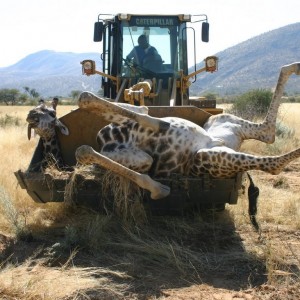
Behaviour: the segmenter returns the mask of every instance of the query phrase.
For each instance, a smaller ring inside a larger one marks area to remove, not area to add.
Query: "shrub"
[[[258,118],[266,114],[271,102],[272,98],[272,92],[268,90],[260,89],[256,89],[247,92],[241,95],[236,98],[231,109],[230,108],[230,113],[231,113],[246,119],[251,120]]]

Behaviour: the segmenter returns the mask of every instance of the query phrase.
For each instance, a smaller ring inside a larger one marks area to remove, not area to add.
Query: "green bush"
[[[272,92],[268,90],[262,89],[256,89],[247,92],[241,95],[236,98],[231,109],[230,108],[230,113],[235,115],[249,120],[253,120],[261,117],[266,114],[271,102],[272,98]]]

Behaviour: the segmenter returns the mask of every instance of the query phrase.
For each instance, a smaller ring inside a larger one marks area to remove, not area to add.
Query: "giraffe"
[[[55,127],[59,128],[62,134],[66,135],[70,134],[68,128],[56,117],[56,113],[55,109],[51,107],[47,107],[45,103],[41,103],[40,105],[29,111],[26,120],[28,123],[28,139],[31,140],[31,130],[33,129],[36,134],[40,136],[40,140],[39,144],[43,145],[42,146],[43,152],[43,161],[39,163],[39,165],[34,168],[41,169],[46,167],[49,162],[54,160],[58,167],[63,167],[63,159],[61,153],[60,146],[56,134]]]
[[[198,176],[207,173],[217,178],[230,178],[239,172],[245,172],[251,170],[261,170],[273,174],[279,174],[288,163],[300,156],[300,148],[283,155],[275,156],[257,156],[239,152],[240,144],[247,139],[254,139],[271,144],[275,137],[275,126],[278,109],[285,84],[291,74],[300,75],[300,63],[294,63],[282,67],[275,92],[268,113],[262,123],[255,123],[227,114],[210,117],[203,128],[187,120],[172,117],[160,118],[151,117],[146,112],[133,111],[130,106],[120,106],[100,98],[89,92],[84,92],[80,95],[79,102],[80,109],[84,109],[103,117],[111,123],[100,130],[97,136],[97,141],[99,145],[99,153],[86,144],[77,148],[75,155],[78,162],[82,164],[97,164],[129,179],[136,183],[140,187],[149,191],[152,199],[159,199],[167,196],[170,192],[170,188],[152,179],[152,176],[160,177],[169,176],[172,172],[190,176]]]

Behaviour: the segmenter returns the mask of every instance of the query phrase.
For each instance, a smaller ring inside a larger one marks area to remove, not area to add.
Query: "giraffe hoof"
[[[170,187],[167,186],[162,184],[158,183],[158,187],[153,191],[151,193],[151,199],[156,200],[161,199],[167,197],[170,193]]]

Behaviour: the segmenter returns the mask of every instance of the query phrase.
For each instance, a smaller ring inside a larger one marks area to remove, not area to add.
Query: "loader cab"
[[[119,14],[114,16],[103,15],[99,15],[94,28],[94,41],[98,42],[102,40],[103,50],[101,55],[102,63],[102,72],[118,78],[118,85],[108,77],[102,77],[102,87],[105,97],[114,99],[126,78],[128,85],[133,85],[141,79],[150,79],[161,84],[161,89],[171,94],[172,85],[171,81],[177,80],[179,73],[188,74],[188,53],[187,34],[188,30],[194,30],[189,26],[194,22],[203,22],[202,31],[202,40],[208,42],[208,25],[206,15],[201,15],[197,16],[196,20],[192,22],[192,15],[143,15]],[[151,55],[145,58],[142,62],[135,58],[128,58],[128,54],[132,51],[139,52],[139,47],[138,38],[143,35],[145,36],[149,45],[156,49],[155,55]]]

